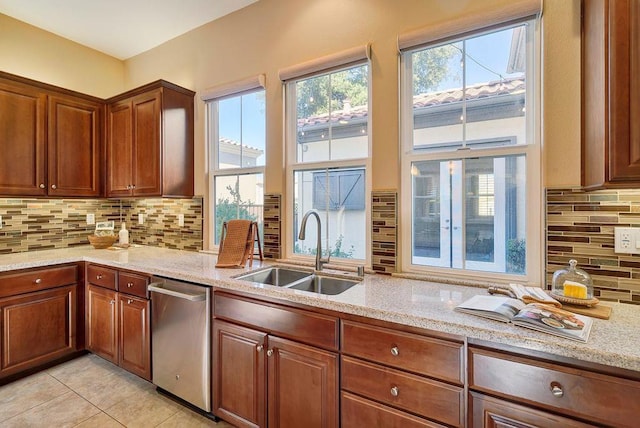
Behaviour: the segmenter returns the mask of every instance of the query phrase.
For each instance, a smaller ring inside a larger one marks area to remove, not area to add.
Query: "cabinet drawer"
[[[131,273],[123,272],[119,272],[118,283],[118,290],[121,292],[133,295],[144,298],[148,297],[147,285],[149,284],[150,278],[146,276]]]
[[[392,369],[380,366],[348,357],[342,357],[342,388],[346,390],[435,420],[453,426],[462,426],[464,418],[463,393],[462,388]]]
[[[346,321],[342,321],[342,344],[341,348],[344,353],[429,376],[462,385],[464,380],[462,363],[463,353],[463,344],[393,330]]]
[[[338,318],[319,314],[308,311],[253,300],[242,297],[216,292],[214,296],[214,314],[216,318],[220,318],[246,325],[254,326],[263,331],[309,344],[333,350],[338,350]]]
[[[367,427],[390,428],[419,428],[444,427],[444,426],[383,405],[343,391],[341,399],[341,424],[342,428],[356,428]]]
[[[0,297],[6,297],[25,293],[35,291],[47,289],[65,285],[73,284],[77,282],[77,268],[74,264],[70,266],[50,267],[42,269],[34,269],[0,275]]]
[[[96,285],[114,290],[117,290],[117,272],[116,270],[96,265],[88,265],[87,270],[87,282]]]
[[[471,389],[487,392],[577,417],[600,424],[619,426],[637,426],[637,420],[640,413],[640,383],[628,380],[587,371],[481,349],[470,348],[469,364],[470,368],[469,381]]]
[[[485,395],[471,392],[469,402],[469,427],[485,427],[489,428],[494,427],[551,427],[574,428],[584,428],[595,427],[596,425],[587,424],[561,416],[528,407]]]

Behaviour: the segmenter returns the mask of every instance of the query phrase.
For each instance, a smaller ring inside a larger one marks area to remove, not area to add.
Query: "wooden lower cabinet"
[[[267,356],[268,362],[267,378],[268,392],[268,427],[338,427],[338,387],[338,354],[276,337],[269,336]]]
[[[117,292],[112,290],[92,285],[87,285],[87,314],[86,337],[87,349],[96,354],[118,365],[118,329]]]
[[[76,351],[76,318],[77,304],[76,299],[77,285],[72,285],[63,287],[20,295],[0,300],[0,308],[2,323],[2,355],[0,371],[0,378],[29,369],[72,353]]]
[[[116,291],[119,276],[126,278],[124,285],[132,283],[131,278],[135,276],[148,282],[147,277],[114,271],[98,266],[88,266],[87,273],[88,283],[86,297],[86,307],[87,324],[86,337],[87,349],[97,355],[147,380],[151,380],[151,305],[148,299]],[[108,281],[100,286],[91,282]],[[146,290],[146,285],[141,288]]]
[[[266,426],[266,363],[265,359],[267,334],[248,328],[242,327],[219,320],[213,320],[213,413],[227,421],[239,427],[257,427]]]
[[[445,426],[415,416],[410,414],[358,396],[346,392],[342,392],[341,401],[341,424],[342,428],[359,428],[363,427],[374,428],[408,428],[443,427]]]
[[[149,380],[151,379],[150,330],[150,304],[149,300],[135,297],[128,295],[118,293],[119,325],[119,347],[118,362],[121,367],[141,377]]]
[[[587,424],[568,418],[496,398],[477,393],[471,392],[469,400],[469,426],[474,427],[497,428],[507,428],[538,427],[542,428],[551,427],[576,428],[594,427],[598,425]]]
[[[214,320],[213,333],[214,375],[213,382],[214,388],[213,392],[214,414],[239,427],[338,427],[338,354],[270,335],[250,328],[242,327],[219,320]]]

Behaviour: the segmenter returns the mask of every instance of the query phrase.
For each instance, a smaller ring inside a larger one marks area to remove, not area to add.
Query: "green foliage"
[[[352,106],[359,106],[366,105],[368,100],[368,68],[365,64],[335,73],[314,77],[297,83],[297,110],[299,119],[329,113],[329,105],[332,111],[343,111],[345,101],[348,100]],[[446,45],[417,52],[413,55],[414,81],[414,95],[434,91],[443,80],[449,75],[451,60],[461,51],[452,45]]]
[[[443,46],[427,49],[414,53],[412,57],[413,73],[413,95],[417,95],[430,92],[437,90],[438,86],[450,73],[450,67],[451,61],[460,51],[453,45],[445,45]],[[453,77],[459,79],[459,75]]]
[[[233,187],[230,185],[226,187],[227,190],[231,196],[231,199],[227,197],[223,198],[218,198],[215,210],[215,231],[216,241],[219,241],[221,235],[223,223],[229,220],[238,219],[257,220],[256,216],[253,215],[244,207],[253,204],[250,200],[246,201],[242,201],[239,191],[239,181],[237,181]]]
[[[349,100],[352,106],[366,105],[368,98],[368,66],[359,66],[342,71],[312,78],[298,82],[297,87],[297,105],[298,117],[309,117],[314,115],[325,114],[329,112],[329,99],[331,102],[331,111],[343,110],[345,100]]]
[[[523,239],[510,239],[507,243],[507,272],[510,273],[524,274],[526,271],[526,241]]]
[[[342,242],[344,237],[345,236],[341,235],[337,238],[336,242],[332,248],[330,248],[329,253],[331,257],[344,258],[352,258],[356,248],[352,245],[348,251],[342,251]],[[294,246],[294,253],[301,254],[316,255],[316,248],[309,248],[304,252],[297,241]]]

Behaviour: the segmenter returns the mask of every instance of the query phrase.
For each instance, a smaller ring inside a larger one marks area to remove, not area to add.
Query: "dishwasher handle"
[[[206,292],[195,294],[189,294],[167,288],[165,288],[163,283],[159,282],[155,282],[148,285],[148,289],[149,291],[167,295],[191,301],[193,302],[202,301],[206,299]]]

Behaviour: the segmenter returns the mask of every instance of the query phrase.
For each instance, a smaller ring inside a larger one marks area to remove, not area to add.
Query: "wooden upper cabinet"
[[[141,196],[162,194],[161,181],[162,161],[160,131],[160,120],[161,94],[160,89],[147,94],[135,97],[133,101],[133,116],[134,166],[133,171],[134,194]]]
[[[48,105],[48,195],[53,196],[69,196],[96,197],[102,194],[101,178],[102,171],[101,164],[101,138],[103,108],[101,103],[88,101],[77,98],[58,96],[49,96]]]
[[[640,0],[583,0],[582,45],[582,185],[588,189],[638,187],[640,183],[640,89],[640,82],[637,77],[640,73]]]
[[[133,168],[132,104],[131,100],[126,100],[108,106],[107,127],[108,140],[107,147],[107,192],[108,196],[126,196],[131,194],[131,180]]]
[[[194,119],[193,92],[164,81],[158,81],[126,93],[108,100],[107,137],[107,197],[130,196],[192,197],[194,190],[194,154],[193,129]]]
[[[102,177],[102,138],[104,102],[99,99],[42,83],[0,72],[0,147],[2,151],[0,158],[0,195],[21,196],[99,197],[103,194]]]
[[[46,95],[40,89],[24,84],[5,79],[0,76],[0,149],[2,153],[0,157],[0,195],[42,196],[47,194],[45,173],[46,169]]]

